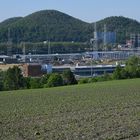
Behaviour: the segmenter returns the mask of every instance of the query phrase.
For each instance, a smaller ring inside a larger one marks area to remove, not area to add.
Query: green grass
[[[0,92],[0,139],[5,140],[20,140],[24,139],[29,140],[34,140],[38,139],[45,140],[89,140],[93,139],[98,140],[111,140],[128,139],[132,140],[139,139],[140,133],[140,79],[132,79],[134,80],[129,80],[113,81],[88,84],[73,86],[62,87],[46,89],[28,90],[15,91],[5,92]]]

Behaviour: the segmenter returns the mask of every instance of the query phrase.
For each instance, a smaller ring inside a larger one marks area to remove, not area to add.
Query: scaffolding
[[[140,34],[136,34],[134,33],[130,35],[130,38],[133,50],[134,49],[140,47]]]

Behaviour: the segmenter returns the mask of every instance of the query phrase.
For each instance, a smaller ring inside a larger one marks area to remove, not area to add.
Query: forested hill
[[[36,12],[28,16],[24,17],[11,18],[4,21],[0,23],[0,42],[6,42],[8,37],[8,28],[10,28],[11,34],[10,32],[13,42],[19,42],[23,41],[30,42],[40,42],[45,40],[58,41],[56,42],[61,41],[61,42],[65,41],[69,41],[84,42],[89,40],[93,35],[94,27],[93,23],[87,23],[85,22],[68,15],[58,11],[52,10],[45,10],[37,12]],[[122,17],[110,17],[103,20],[97,22],[97,26],[99,31],[103,30],[104,24],[108,25],[107,26],[108,31],[114,31],[118,34],[117,35],[118,42],[123,42],[125,37],[128,37],[129,33],[140,32],[140,23],[134,20]]]
[[[113,17],[109,17],[102,20],[98,22],[97,23],[99,31],[101,28],[102,30],[105,24],[107,25],[107,30],[111,31],[115,31],[117,34],[117,42],[124,42],[126,38],[129,38],[130,37],[130,33],[140,33],[140,23],[138,21],[124,17],[120,16],[119,17],[115,16]]]
[[[15,18],[10,18],[0,23],[0,26],[1,28],[12,24],[20,20],[21,19],[23,18],[21,17],[13,17]]]
[[[37,42],[47,40],[49,39],[53,41],[83,41],[87,40],[88,29],[89,24],[78,19],[72,17],[66,14],[62,13],[58,11],[52,10],[43,10],[45,11],[40,11],[32,14],[23,18],[20,18],[14,22],[11,19],[11,24],[10,24],[5,21],[2,23],[6,23],[5,26],[0,24],[0,41],[6,41],[7,39],[7,28],[10,28],[11,32],[11,35],[14,42],[19,41],[26,41]]]

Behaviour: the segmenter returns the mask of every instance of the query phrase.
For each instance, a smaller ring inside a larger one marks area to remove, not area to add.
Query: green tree
[[[121,79],[126,79],[130,78],[128,73],[125,69],[124,67],[121,71]]]
[[[41,87],[45,87],[43,86],[46,85],[51,74],[46,74],[42,76],[40,80]]]
[[[60,74],[51,74],[46,85],[44,86],[47,87],[53,87],[62,86],[63,84],[63,80]]]
[[[78,84],[84,84],[89,83],[89,78],[81,78],[78,82]]]
[[[34,89],[37,88],[41,88],[40,78],[31,78],[30,81],[30,88]]]
[[[118,65],[113,73],[113,79],[122,79],[122,69],[120,65]]]
[[[31,77],[24,77],[24,84],[26,89],[30,89],[31,87],[30,83],[31,79]]]
[[[62,75],[64,83],[64,85],[72,85],[77,84],[77,79],[76,81],[75,77],[71,71],[72,70],[68,70],[64,71]]]
[[[140,58],[136,56],[132,56],[134,57],[129,58],[126,63],[126,68],[125,69],[128,73],[130,78],[136,78],[140,77]]]
[[[15,66],[13,68],[9,68],[6,72],[4,78],[4,89],[9,90],[16,90],[24,87],[24,83],[23,76],[21,73],[21,69],[19,67]]]
[[[4,86],[3,84],[4,76],[4,72],[0,70],[0,91],[2,91]]]

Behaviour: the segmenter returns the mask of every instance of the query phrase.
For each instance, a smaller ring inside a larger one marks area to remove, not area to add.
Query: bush
[[[88,81],[88,83],[94,83],[98,81],[97,78],[98,77],[92,77],[94,78],[89,78]]]
[[[4,77],[4,72],[0,70],[0,91],[2,91],[4,87],[3,83]]]
[[[40,80],[40,83],[42,88],[45,87],[51,74],[46,74],[42,76]]]
[[[113,79],[122,79],[122,69],[120,65],[118,65],[113,73]]]
[[[24,85],[25,89],[30,89],[31,88],[31,84],[30,86],[31,82],[30,84],[31,78],[29,77],[24,77]]]
[[[130,78],[139,78],[140,74],[140,58],[135,56],[132,57],[127,60],[125,69],[129,75]]]
[[[32,89],[37,88],[41,88],[40,78],[31,78],[30,81],[30,86]]]
[[[78,83],[78,84],[82,84],[89,83],[89,78],[83,78],[79,80]]]
[[[77,84],[77,80],[76,80],[74,75],[73,74],[70,70],[65,70],[67,71],[64,71],[62,75],[64,83],[64,85],[72,85]]]
[[[52,87],[63,86],[63,80],[60,74],[51,74],[46,85],[43,86],[46,87]]]

